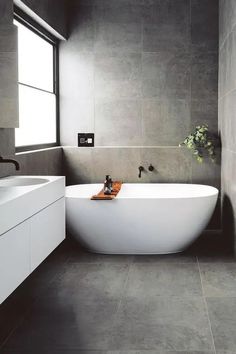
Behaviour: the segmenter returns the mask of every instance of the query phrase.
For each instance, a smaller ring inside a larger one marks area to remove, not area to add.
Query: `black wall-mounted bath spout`
[[[148,169],[151,173],[154,169],[153,165],[151,163],[148,168]]]
[[[18,163],[19,162],[13,159],[4,159],[1,155],[0,157],[0,163],[11,163],[15,165],[16,170],[19,170],[20,168],[20,164]]]
[[[141,175],[144,170],[144,167],[143,166],[139,166],[138,170],[139,168],[139,173],[138,177],[141,178]]]

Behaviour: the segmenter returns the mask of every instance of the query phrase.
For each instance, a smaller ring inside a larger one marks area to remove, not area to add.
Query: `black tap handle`
[[[151,173],[154,169],[154,168],[151,163],[148,168],[148,169]]]
[[[139,173],[138,177],[141,178],[141,174],[143,170],[144,172],[144,167],[143,166],[139,166],[138,170],[139,168]]]

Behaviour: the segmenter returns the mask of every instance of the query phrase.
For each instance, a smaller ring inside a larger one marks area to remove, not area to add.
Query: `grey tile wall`
[[[220,12],[219,21],[220,25],[219,36],[219,121],[222,144],[222,194],[223,222],[225,237],[227,237],[236,251],[236,232],[235,225],[236,213],[235,192],[236,186],[235,182],[236,164],[236,140],[235,136],[236,132],[235,116],[236,110],[236,47],[235,43],[236,37],[236,3],[232,0],[220,0]]]
[[[17,28],[13,24],[13,5],[11,1],[3,0],[0,6],[0,128],[11,128],[18,127],[18,97],[17,80],[18,76],[17,65]]]

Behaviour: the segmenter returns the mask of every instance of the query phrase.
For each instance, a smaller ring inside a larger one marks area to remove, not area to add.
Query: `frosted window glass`
[[[15,129],[16,133],[15,136],[16,142],[16,146],[23,146],[39,144],[43,144],[52,143],[56,142],[56,106],[55,102],[56,98],[54,94],[49,93],[37,90],[38,89],[30,88],[25,86],[19,85],[19,118],[20,128]]]
[[[14,22],[18,27],[18,55],[19,77],[19,82],[22,83],[40,88],[48,91],[53,92],[53,45],[49,43],[45,40],[26,27],[15,20]]]

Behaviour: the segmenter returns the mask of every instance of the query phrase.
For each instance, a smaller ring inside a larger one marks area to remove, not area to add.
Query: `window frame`
[[[53,94],[55,95],[56,105],[55,110],[56,108],[56,142],[44,144],[25,145],[21,146],[15,146],[15,152],[21,152],[49,148],[53,147],[60,146],[60,127],[59,92],[59,40],[55,37],[29,16],[16,6],[14,6],[14,19],[45,40],[53,46]],[[19,85],[23,85],[27,87],[31,87],[39,90],[43,92],[48,92],[48,91],[29,85],[17,81]]]

